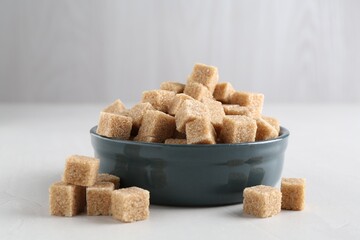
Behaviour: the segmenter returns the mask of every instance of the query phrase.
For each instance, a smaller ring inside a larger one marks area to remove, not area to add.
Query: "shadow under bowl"
[[[91,142],[95,152],[95,157],[100,159],[100,172],[108,173],[121,177],[121,187],[137,186],[150,191],[150,200],[152,204],[180,206],[211,206],[233,204],[242,202],[244,188],[261,184],[265,185],[274,186],[280,179],[289,135],[289,131],[281,126],[279,137],[270,140],[247,143],[206,145],[182,145],[155,143],[147,143],[107,138],[96,134],[96,126],[90,130]]]

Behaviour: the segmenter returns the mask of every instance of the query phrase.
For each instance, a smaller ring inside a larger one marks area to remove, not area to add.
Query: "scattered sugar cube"
[[[278,133],[275,128],[266,121],[260,118],[258,119],[256,119],[257,128],[256,135],[256,141],[260,141],[272,139],[277,137],[278,135]]]
[[[244,115],[253,118],[260,118],[261,116],[261,115],[257,110],[257,109],[253,107],[249,107],[241,106],[237,104],[223,104],[223,108],[226,115]]]
[[[280,121],[279,123],[278,119],[272,117],[264,116],[263,114],[262,119],[264,119],[266,121],[275,128],[278,134],[280,133]]]
[[[209,111],[210,115],[210,120],[217,132],[220,132],[221,129],[223,124],[223,118],[225,117],[225,113],[222,105],[221,102],[209,98],[205,98],[201,101],[205,104]]]
[[[230,103],[233,104],[237,104],[241,106],[252,107],[254,107],[257,111],[259,113],[263,112],[262,111],[264,99],[264,95],[260,93],[240,92],[235,92],[231,95],[230,99]]]
[[[165,140],[165,144],[187,144],[187,140],[185,139],[180,139],[170,138]]]
[[[174,99],[175,95],[175,92],[171,91],[163,90],[152,90],[148,91],[144,91],[142,95],[142,99],[141,102],[148,102],[157,110],[167,113],[171,104]]]
[[[172,137],[175,129],[175,118],[172,116],[159,111],[154,110],[150,110],[145,113],[143,117],[142,124],[140,127],[139,132],[138,134],[139,138],[146,137],[152,137],[157,139],[162,142],[166,139]]]
[[[102,136],[108,137],[111,138],[123,139],[125,140],[129,139],[131,133],[132,127],[132,119],[129,117],[121,115],[110,113],[105,112],[101,112],[99,122],[96,133]]]
[[[201,84],[207,87],[211,93],[213,93],[219,77],[218,73],[218,69],[216,67],[203,64],[199,63],[198,63],[194,65],[192,72],[189,77],[188,79],[188,83],[191,82],[196,82]]]
[[[148,218],[149,214],[150,195],[149,191],[136,187],[132,187],[128,188],[125,188],[113,191],[111,198],[111,211],[113,218],[114,218],[123,222],[131,222],[135,221],[144,220]]]
[[[125,106],[120,99],[118,99],[116,100],[111,104],[104,109],[103,110],[102,112],[104,112],[118,114],[127,108]]]
[[[112,192],[114,189],[114,184],[111,182],[99,182],[94,185],[90,187],[87,187],[86,192],[87,211],[87,215],[91,216],[106,215],[110,215],[111,205],[111,198]]]
[[[236,115],[228,115],[230,116],[225,116],[223,120],[223,126],[221,131],[220,138],[224,143],[235,143],[250,142],[254,142],[255,140],[257,127],[256,120],[253,119],[246,116]]]
[[[195,82],[191,82],[187,83],[184,90],[184,94],[186,94],[197,100],[201,100],[206,97],[207,98],[212,98],[212,94],[211,93],[207,88],[207,87],[199,83]]]
[[[176,114],[178,110],[181,106],[184,101],[187,100],[194,100],[193,98],[188,95],[187,95],[183,93],[179,93],[181,94],[176,94],[172,103],[170,106],[169,110],[169,114],[174,115]]]
[[[215,144],[216,135],[215,130],[213,126],[208,118],[200,118],[186,123],[186,130],[187,144]]]
[[[101,182],[110,182],[114,184],[114,188],[117,189],[119,188],[120,184],[120,178],[117,176],[105,173],[101,173],[97,175],[96,183]]]
[[[282,178],[281,183],[282,200],[282,204],[281,205],[282,209],[293,210],[303,210],[305,207],[305,179],[301,178]]]
[[[185,100],[175,115],[176,125],[176,127],[177,131],[185,133],[185,126],[187,122],[192,121],[196,119],[203,118],[209,118],[210,120],[210,114],[208,109],[205,104],[201,103],[200,101],[194,100]]]
[[[85,191],[85,187],[69,184],[62,182],[56,182],[50,186],[49,191],[49,209],[51,215],[61,216],[65,216],[69,217],[77,215],[83,211],[86,204]]]
[[[235,91],[231,83],[227,82],[222,82],[224,83],[218,83],[215,88],[213,95],[215,99],[223,103],[228,103],[230,102],[230,98],[231,96]]]
[[[161,90],[165,90],[172,91],[176,93],[182,93],[184,90],[185,84],[180,83],[176,82],[163,82],[162,84],[161,82],[160,88]]]
[[[273,216],[278,214],[281,210],[281,202],[282,196],[281,192],[277,189],[273,187],[261,185],[245,188],[243,194],[244,198],[243,203],[243,209],[244,213],[263,218]]]
[[[91,186],[95,184],[97,177],[100,162],[98,159],[91,157],[77,155],[73,155],[67,158],[66,163],[65,169],[63,177],[63,182],[76,185],[83,186]]]
[[[130,109],[128,114],[132,119],[133,127],[138,129],[140,126],[142,122],[143,116],[148,110],[155,110],[155,109],[149,102],[145,102],[143,103],[139,103],[135,105]]]

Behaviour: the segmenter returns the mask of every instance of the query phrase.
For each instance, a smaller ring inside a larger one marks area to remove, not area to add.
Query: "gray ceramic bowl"
[[[121,177],[121,187],[137,186],[149,190],[151,195],[151,204],[186,206],[209,206],[241,203],[243,199],[243,189],[247,187],[261,184],[273,186],[279,181],[283,166],[285,150],[287,146],[289,131],[281,126],[279,138],[251,143],[206,145],[178,145],[151,143],[145,143],[111,139],[96,134],[96,126],[90,130],[91,136],[91,141],[95,151],[95,156],[100,159],[100,171],[113,174]]]

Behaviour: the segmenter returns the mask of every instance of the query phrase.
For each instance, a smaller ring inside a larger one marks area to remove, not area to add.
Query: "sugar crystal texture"
[[[157,139],[162,142],[166,139],[172,137],[175,129],[175,118],[172,116],[159,111],[154,110],[150,110],[145,113],[143,117],[142,124],[139,129],[138,138],[140,139],[144,137],[152,137]]]
[[[83,186],[91,186],[95,184],[97,177],[100,162],[98,159],[91,157],[76,155],[69,156],[66,161],[66,164],[63,176],[63,182],[76,185]]]
[[[109,113],[105,112],[101,112],[100,115],[99,122],[96,133],[102,136],[103,136],[111,138],[123,139],[125,140],[129,139],[131,133],[132,127],[132,119],[129,117],[117,114]]]
[[[203,64],[199,63],[198,63],[194,65],[192,72],[189,77],[188,79],[188,83],[192,82],[196,82],[201,84],[207,87],[211,93],[213,93],[219,78],[218,71],[216,67]]]
[[[172,91],[176,93],[182,93],[184,90],[185,84],[180,83],[176,82],[172,82],[168,81],[169,82],[165,82],[161,83],[160,88],[161,90],[165,90]]]
[[[85,187],[69,184],[62,182],[56,182],[50,186],[49,191],[49,209],[51,215],[61,216],[65,216],[69,217],[77,215],[83,211],[86,204],[85,195]]]
[[[224,83],[218,83],[215,88],[213,95],[215,99],[223,103],[228,103],[230,102],[230,98],[231,96],[235,91],[231,83],[227,82],[222,82]]]
[[[169,110],[169,114],[174,115],[175,115],[181,106],[184,101],[187,100],[194,100],[193,98],[188,95],[187,95],[183,93],[179,93],[181,94],[176,94],[172,103],[170,106]]]
[[[243,194],[244,198],[243,203],[243,212],[257,217],[264,218],[273,216],[278,214],[281,210],[281,202],[282,196],[281,192],[277,189],[273,187],[261,185],[245,188]]]
[[[186,130],[187,144],[215,144],[216,135],[215,130],[213,126],[208,118],[199,118],[194,120],[187,123],[186,124]]]
[[[257,128],[256,120],[246,116],[236,115],[228,115],[230,116],[225,116],[223,120],[223,126],[221,131],[220,138],[224,143],[235,143],[250,142],[254,142],[255,140]]]
[[[141,102],[148,102],[157,110],[167,113],[172,102],[175,96],[175,92],[166,90],[152,90],[148,91],[144,91],[142,95],[142,99]]]
[[[256,109],[256,110],[259,114],[262,112],[264,99],[264,95],[260,93],[240,92],[235,92],[231,95],[230,102],[232,104],[237,104],[241,106],[252,107]]]
[[[140,126],[141,125],[144,114],[149,110],[155,110],[155,109],[149,102],[145,102],[143,103],[139,103],[135,105],[129,110],[128,115],[128,116],[132,118],[133,127],[138,129]]]
[[[305,179],[303,178],[282,178],[281,182],[282,202],[282,209],[293,210],[303,210],[305,207]]]
[[[180,139],[170,138],[165,140],[165,144],[187,144],[187,140],[185,139]]]
[[[114,189],[114,184],[111,182],[99,182],[94,185],[90,187],[87,187],[86,192],[87,211],[87,215],[91,216],[106,215],[110,215],[111,205],[111,198],[112,192]]]
[[[210,115],[210,120],[217,132],[220,132],[221,129],[223,124],[223,118],[225,117],[225,113],[222,105],[221,102],[209,98],[205,98],[201,101],[205,104],[209,111]]]
[[[184,92],[184,94],[188,95],[197,100],[201,100],[206,97],[207,98],[212,98],[212,94],[211,93],[206,86],[196,82],[188,82],[185,87]]]
[[[177,131],[185,133],[185,127],[186,123],[200,118],[206,118],[210,119],[210,114],[208,109],[205,104],[201,103],[200,101],[194,100],[185,100],[177,112],[175,116],[176,123],[176,127]]]
[[[116,100],[104,109],[103,108],[103,112],[114,113],[114,114],[118,114],[127,108],[125,106],[120,99],[118,99]]]
[[[257,109],[253,107],[249,107],[241,106],[237,104],[223,104],[223,108],[226,115],[244,115],[253,118],[260,118],[261,116],[261,115],[257,110]]]
[[[148,219],[149,215],[150,195],[149,191],[136,187],[132,187],[128,188],[123,188],[112,192],[111,203],[111,211],[113,218],[114,218],[123,222],[131,222]]]
[[[120,187],[120,178],[117,176],[106,173],[99,173],[97,176],[96,182],[98,183],[99,182],[112,182],[114,184],[114,188],[117,189]]]
[[[279,120],[273,117],[265,116],[263,114],[262,119],[264,119],[266,121],[275,128],[278,134],[279,134],[280,130],[280,124]]]
[[[257,119],[256,120],[257,127],[256,136],[256,141],[262,141],[272,139],[277,137],[278,135],[278,133],[276,129],[266,121],[260,118],[259,118]]]

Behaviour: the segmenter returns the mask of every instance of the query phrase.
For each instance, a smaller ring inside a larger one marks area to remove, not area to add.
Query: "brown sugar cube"
[[[180,107],[181,107],[182,103],[186,100],[194,100],[193,98],[188,95],[187,95],[183,93],[179,93],[181,94],[176,94],[172,103],[170,106],[168,113],[172,115],[175,115]]]
[[[253,107],[249,107],[241,106],[237,104],[223,104],[223,108],[226,115],[244,115],[253,118],[260,118],[261,116],[261,115],[257,110],[257,109]]]
[[[233,104],[239,104],[240,106],[253,107],[257,110],[258,113],[261,113],[262,111],[264,99],[264,95],[260,93],[240,92],[235,92],[231,95],[230,99],[230,103]]]
[[[110,113],[105,112],[101,112],[99,121],[96,133],[102,136],[108,137],[111,138],[123,139],[125,140],[129,139],[132,128],[132,119],[129,117],[121,115]]]
[[[184,133],[185,133],[185,127],[186,123],[200,118],[209,118],[210,120],[210,116],[209,111],[205,104],[201,103],[200,101],[194,100],[185,100],[177,112],[175,116],[176,123],[176,127],[177,131]]]
[[[185,139],[178,139],[170,138],[165,140],[165,144],[187,144],[187,140]]]
[[[219,77],[218,73],[218,69],[216,67],[203,64],[199,63],[198,63],[194,65],[192,72],[189,77],[188,79],[188,83],[191,82],[196,82],[201,84],[207,87],[211,93],[213,93]]]
[[[277,137],[278,135],[278,133],[275,128],[266,121],[260,118],[258,119],[256,119],[257,128],[256,135],[256,141],[262,141],[272,139]]]
[[[86,204],[85,195],[85,187],[73,185],[62,182],[56,182],[50,186],[49,191],[49,209],[51,215],[71,217],[80,213],[83,211]]]
[[[90,187],[87,187],[86,192],[87,211],[87,215],[91,216],[106,215],[110,215],[111,205],[111,198],[112,192],[114,189],[114,184],[111,182],[99,182],[94,185]]]
[[[111,201],[111,211],[113,218],[114,218],[123,222],[131,222],[135,221],[144,220],[149,217],[149,213],[150,195],[149,191],[136,187],[132,187],[128,188],[123,188],[112,192]]]
[[[225,113],[222,105],[221,102],[212,99],[206,98],[205,98],[201,101],[205,104],[209,111],[210,115],[210,120],[217,132],[220,132],[221,129],[223,124],[223,118],[225,117]]]
[[[120,99],[115,100],[112,104],[111,104],[101,111],[104,112],[118,114],[127,108],[125,106]]]
[[[186,139],[186,134],[184,133],[178,132],[180,131],[175,130],[173,136],[173,138],[178,139]]]
[[[143,117],[142,124],[140,127],[139,132],[138,134],[139,138],[146,137],[152,137],[157,139],[162,142],[166,139],[172,137],[175,129],[175,118],[172,116],[159,111],[154,110],[150,110],[145,113]]]
[[[305,179],[301,178],[282,178],[281,183],[282,200],[282,204],[281,205],[282,209],[293,210],[303,210],[305,207]]]
[[[148,102],[157,110],[167,113],[172,102],[175,96],[175,92],[171,91],[163,90],[151,90],[149,91],[144,91],[142,95],[142,99],[141,102]]]
[[[172,91],[176,93],[182,93],[184,90],[185,84],[180,83],[176,82],[168,82],[170,81],[161,83],[160,88],[161,90],[165,90]]]
[[[114,184],[114,188],[117,189],[119,188],[120,184],[120,178],[117,176],[105,173],[101,173],[97,175],[96,183],[97,181],[97,183],[102,182],[110,182]]]
[[[143,115],[149,110],[155,110],[155,108],[148,102],[144,102],[146,103],[139,103],[135,105],[130,109],[128,114],[132,119],[133,127],[137,128],[137,130],[140,126],[143,118]]]
[[[278,134],[279,134],[280,130],[280,121],[279,123],[278,119],[272,117],[264,116],[263,114],[262,119],[263,119],[275,128]]]
[[[261,185],[245,188],[243,194],[244,198],[243,203],[243,212],[254,216],[264,218],[273,216],[278,214],[281,210],[282,193],[277,189],[273,187]]]
[[[215,88],[213,95],[215,99],[223,103],[228,103],[230,102],[230,98],[231,96],[235,91],[231,83],[227,82],[222,82],[224,83],[218,83]]]
[[[208,118],[201,118],[193,120],[187,123],[186,124],[186,128],[187,144],[215,144],[216,135],[215,130],[210,121]]]
[[[76,155],[69,156],[66,161],[66,164],[63,176],[63,182],[76,185],[83,186],[91,186],[95,184],[97,177],[100,162],[98,159],[91,157]]]
[[[154,137],[146,136],[142,136],[136,135],[138,136],[134,137],[134,141],[139,142],[155,143],[162,143],[163,141],[158,139]]]
[[[188,83],[187,83],[184,90],[184,94],[186,94],[197,100],[201,100],[206,97],[208,98],[212,98],[212,95],[210,91],[203,85],[199,83],[195,82],[190,82]]]
[[[223,120],[223,126],[221,131],[220,138],[224,143],[235,143],[250,142],[254,142],[255,140],[257,127],[256,120],[246,116],[236,115],[228,115],[230,116],[225,116]]]

